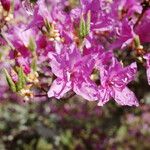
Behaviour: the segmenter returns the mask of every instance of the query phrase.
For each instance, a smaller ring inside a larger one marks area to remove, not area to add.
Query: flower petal
[[[139,104],[135,95],[129,88],[126,87],[122,90],[118,90],[114,89],[114,97],[113,97],[118,104],[121,105],[135,106],[139,106]]]
[[[149,53],[143,57],[145,58],[143,59],[146,59],[146,65],[147,71],[146,69],[148,83],[150,86],[150,53]]]
[[[76,94],[81,96],[85,99],[91,101],[99,100],[98,99],[98,92],[97,87],[93,82],[89,80],[90,81],[82,81],[75,83],[73,89]]]
[[[71,82],[66,82],[65,80],[58,78],[55,80],[54,80],[48,92],[48,97],[54,97],[58,99],[59,99],[64,96],[64,94],[68,92],[70,89],[71,91]]]
[[[102,106],[109,101],[110,97],[110,91],[108,89],[104,88],[103,89],[100,85],[99,90],[99,99],[98,106]]]

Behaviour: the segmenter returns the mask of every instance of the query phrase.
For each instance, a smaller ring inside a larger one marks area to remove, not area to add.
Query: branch
[[[15,47],[13,45],[5,35],[0,29],[0,35],[7,43],[11,48],[13,50],[15,50]]]

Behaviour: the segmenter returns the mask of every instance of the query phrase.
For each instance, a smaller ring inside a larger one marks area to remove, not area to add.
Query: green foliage
[[[87,36],[89,34],[90,30],[91,16],[90,10],[87,15],[86,22],[83,15],[82,16],[80,20],[79,34],[80,37],[83,38]]]
[[[38,1],[39,0],[30,0],[31,3],[34,3]]]
[[[17,91],[16,86],[11,77],[6,69],[4,69],[4,71],[6,78],[8,84],[10,88],[13,92],[16,92]]]
[[[19,78],[17,84],[16,83],[17,89],[17,91],[19,91],[24,87],[26,82],[25,77],[25,75],[23,71],[22,67],[18,67],[17,69],[18,77]]]
[[[29,39],[29,43],[28,47],[31,52],[34,52],[36,49],[36,45],[35,41],[32,37]]]

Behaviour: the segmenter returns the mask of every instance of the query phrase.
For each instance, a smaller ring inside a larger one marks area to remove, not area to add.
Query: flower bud
[[[11,2],[10,0],[0,0],[1,3],[3,7],[6,11],[9,11],[10,10]]]
[[[17,83],[18,81],[18,75],[16,71],[12,69],[10,71],[10,75],[14,83]]]
[[[23,70],[25,74],[29,74],[30,72],[30,67],[27,59],[22,56],[20,55],[22,54],[18,54],[18,56],[16,58],[16,65],[23,68]]]

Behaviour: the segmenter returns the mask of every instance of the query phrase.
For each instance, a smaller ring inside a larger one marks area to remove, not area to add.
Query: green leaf
[[[86,23],[86,29],[85,27],[86,31],[86,35],[88,35],[90,31],[90,27],[91,19],[91,13],[92,12],[88,11]]]
[[[10,13],[13,14],[14,14],[14,9],[15,5],[14,7],[15,3],[14,1],[16,0],[12,0],[11,2]]]
[[[17,68],[17,70],[19,79],[17,83],[17,91],[20,91],[24,86],[26,82],[25,77],[25,75],[23,71],[22,67],[21,67]]]
[[[34,52],[36,49],[36,44],[33,38],[31,37],[30,36],[29,43],[28,47],[31,52]]]
[[[81,38],[84,38],[86,34],[86,28],[85,21],[83,17],[83,15],[80,20],[80,23],[79,34]]]
[[[45,22],[45,26],[48,33],[52,30],[52,27],[48,20],[46,18]]]
[[[90,10],[87,15],[86,21],[85,22],[83,15],[80,20],[79,34],[80,37],[83,38],[89,34],[90,30],[91,14]]]
[[[141,45],[139,36],[137,34],[134,39],[134,43],[137,49],[140,45]]]
[[[21,67],[21,79],[23,87],[25,86],[26,82],[26,75],[24,73],[23,69]]]
[[[36,0],[30,0],[31,3],[36,3],[38,1]]]
[[[119,141],[123,141],[127,136],[128,132],[127,127],[123,125],[123,126],[120,127],[117,132],[117,138]]]
[[[11,77],[6,69],[4,69],[4,70],[6,77],[7,82],[10,88],[13,92],[16,92],[17,91],[16,86]]]
[[[34,70],[32,71],[37,71],[37,58],[36,53],[33,53],[32,63],[31,64],[31,68]]]

